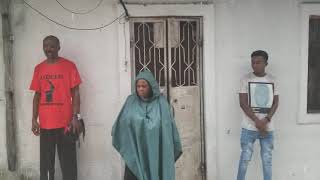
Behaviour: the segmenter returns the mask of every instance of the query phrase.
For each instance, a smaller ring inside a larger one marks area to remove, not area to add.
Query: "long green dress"
[[[120,153],[130,171],[136,176],[138,180],[175,180],[175,161],[179,158],[182,153],[181,143],[175,122],[166,98],[160,94],[159,86],[151,72],[147,71],[144,71],[139,73],[136,80],[143,79],[147,81],[151,87],[152,91],[152,97],[147,101],[142,100],[135,92],[127,97],[126,101],[114,124],[112,129],[113,145],[116,150]]]

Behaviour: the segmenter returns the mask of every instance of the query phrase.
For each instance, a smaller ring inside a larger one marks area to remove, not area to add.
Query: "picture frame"
[[[274,83],[260,82],[249,82],[248,84],[249,94],[248,92],[249,100],[249,105],[251,109],[252,109],[254,113],[267,114],[268,114],[272,106],[274,97]]]

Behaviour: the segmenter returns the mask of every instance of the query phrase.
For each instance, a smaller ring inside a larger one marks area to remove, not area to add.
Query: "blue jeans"
[[[254,143],[258,138],[260,142],[260,153],[262,161],[263,171],[263,176],[264,180],[271,180],[272,178],[272,161],[273,139],[273,132],[268,132],[268,134],[262,137],[258,131],[254,131],[243,129],[242,129],[240,142],[241,140],[241,153],[238,170],[237,179],[238,180],[245,180],[245,177],[248,165],[252,157]]]

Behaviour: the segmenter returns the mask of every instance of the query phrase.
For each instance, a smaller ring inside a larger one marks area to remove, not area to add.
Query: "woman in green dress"
[[[159,86],[151,72],[147,71],[143,71],[138,74],[135,83],[135,92],[128,96],[117,119],[112,128],[113,146],[120,154],[124,160],[126,165],[124,180],[175,180],[175,161],[179,158],[182,153],[181,143],[175,122],[166,98],[160,94]]]

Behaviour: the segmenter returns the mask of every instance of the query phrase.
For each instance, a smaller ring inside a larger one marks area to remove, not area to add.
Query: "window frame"
[[[301,17],[300,21],[301,25],[301,46],[300,53],[301,57],[300,66],[300,90],[299,107],[297,123],[300,124],[320,124],[320,113],[308,113],[308,109],[307,105],[308,95],[308,58],[309,50],[308,52],[309,46],[309,20],[312,14],[313,15],[320,16],[320,3],[318,4],[302,4],[304,3],[300,4],[300,13]]]

